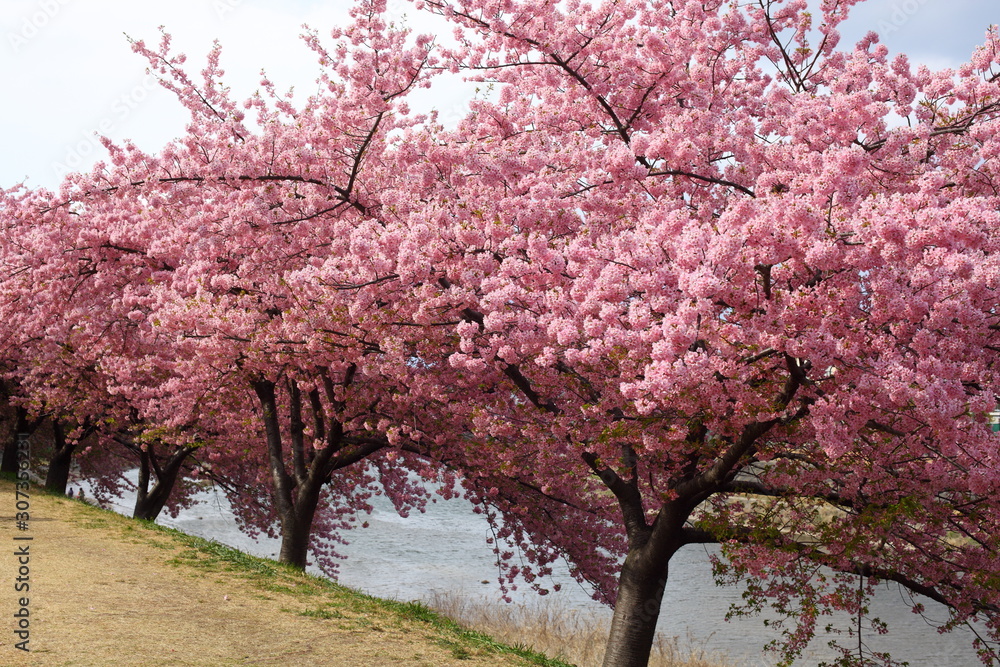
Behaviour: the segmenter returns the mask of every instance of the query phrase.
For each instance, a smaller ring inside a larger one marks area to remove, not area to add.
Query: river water
[[[426,513],[400,518],[386,499],[377,496],[369,528],[352,531],[347,537],[351,544],[338,550],[348,558],[341,564],[340,583],[380,597],[404,600],[431,600],[437,595],[501,606],[496,565],[486,541],[489,529],[485,519],[473,512],[469,502],[459,499],[429,503]],[[773,657],[761,654],[761,647],[780,633],[765,626],[760,618],[723,620],[730,605],[740,600],[741,588],[715,586],[708,561],[713,548],[689,545],[674,556],[657,630],[669,637],[679,637],[682,644],[728,655],[749,667],[769,667],[776,662]],[[888,636],[865,636],[865,643],[874,650],[891,652],[895,659],[908,661],[913,667],[973,667],[980,664],[971,646],[970,632],[961,630],[940,636],[925,620],[911,612],[898,589],[881,588],[871,607],[871,614],[889,623],[891,630]],[[206,489],[198,494],[198,503],[175,518],[163,515],[157,523],[232,546],[258,556],[276,557],[279,542],[265,537],[255,541],[239,531],[224,495]],[[514,593],[515,604],[528,606],[553,605],[563,613],[576,613],[587,619],[610,619],[610,610],[590,599],[589,594],[571,578],[564,566],[552,574],[552,584],[560,583],[563,589],[542,597],[527,590]],[[836,656],[823,637],[818,637],[795,666],[810,667]],[[112,508],[130,515],[135,497],[127,494]],[[928,616],[940,619],[947,617],[943,609],[928,601]],[[844,631],[850,626],[847,617],[829,619]]]

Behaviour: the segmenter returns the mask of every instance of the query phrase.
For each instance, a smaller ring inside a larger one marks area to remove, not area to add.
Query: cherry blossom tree
[[[158,438],[145,430],[138,408],[138,393],[123,394],[113,372],[115,359],[142,357],[148,363],[152,348],[143,348],[135,333],[135,323],[126,317],[130,309],[127,296],[140,263],[134,254],[95,239],[86,209],[68,204],[58,193],[20,191],[9,193],[4,207],[7,223],[3,253],[5,273],[1,286],[4,321],[3,350],[11,365],[7,377],[17,412],[16,433],[33,433],[44,420],[50,424],[42,434],[53,441],[44,484],[50,490],[65,494],[75,452],[98,450],[97,454],[82,462],[100,497],[130,484],[124,474],[138,465],[140,472],[134,517],[154,519],[166,502],[181,467],[196,448],[166,444],[157,449]],[[132,372],[133,389],[156,384],[161,376]]]
[[[414,224],[434,224],[444,239],[427,256],[445,296],[462,307],[461,340],[448,362],[468,373],[504,377],[517,400],[494,390],[475,415],[478,436],[488,439],[495,475],[535,485],[534,501],[563,512],[523,512],[528,496],[500,483],[487,491],[522,544],[566,555],[616,608],[605,665],[645,665],[672,556],[685,544],[721,541],[730,560],[719,573],[753,577],[755,590],[797,621],[788,632],[782,657],[790,661],[813,635],[819,616],[834,607],[863,617],[870,582],[891,580],[952,607],[948,628],[978,618],[996,639],[996,513],[991,503],[998,449],[986,418],[997,402],[996,226],[997,32],[960,69],[935,72],[889,55],[872,33],[855,47],[839,51],[837,29],[852,2],[826,2],[812,15],[804,2],[568,2],[434,0],[420,4],[457,24],[462,44],[450,52],[452,67],[495,87],[496,98],[479,102],[449,141],[412,142],[413,164],[428,163],[437,188]],[[585,510],[603,514],[605,529],[621,536],[617,549],[591,542],[592,523],[573,524]],[[844,660],[864,665],[873,659],[860,644]],[[976,640],[985,661],[996,660],[990,643]],[[845,574],[832,578],[816,574],[819,564]],[[585,465],[591,476],[564,474]]]
[[[2,251],[5,262],[5,276],[0,288],[3,298],[0,308],[4,323],[0,346],[4,360],[4,393],[15,409],[14,438],[34,433],[47,421],[46,434],[51,436],[51,452],[44,486],[55,492],[65,492],[73,455],[78,441],[92,434],[97,426],[92,416],[96,405],[94,383],[99,381],[88,367],[87,356],[78,354],[66,333],[72,329],[73,307],[65,308],[65,300],[72,301],[70,280],[52,284],[53,275],[40,268],[46,264],[37,258],[46,247],[46,240],[39,227],[16,213],[38,207],[46,194],[17,190],[4,197],[5,208],[9,215]]]
[[[27,209],[49,215],[45,227],[56,227],[59,216],[71,216],[80,232],[57,254],[64,266],[70,254],[102,252],[101,266],[86,274],[87,288],[109,292],[107,316],[122,332],[102,348],[98,366],[109,375],[108,393],[126,398],[143,430],[140,458],[150,451],[154,438],[179,448],[164,479],[173,479],[185,452],[203,446],[202,468],[238,497],[245,526],[272,532],[276,518],[282,539],[281,560],[304,568],[319,510],[325,535],[351,524],[378,482],[403,513],[425,501],[426,491],[407,477],[413,471],[449,483],[451,472],[417,462],[434,438],[424,432],[414,405],[422,397],[414,386],[428,370],[410,361],[429,340],[419,328],[398,329],[391,306],[399,282],[385,249],[401,242],[401,206],[408,205],[409,189],[400,194],[397,165],[384,155],[394,144],[389,137],[420,120],[409,115],[404,97],[426,80],[430,40],[385,26],[375,3],[357,6],[353,28],[334,32],[334,49],[329,52],[314,33],[305,37],[324,69],[321,91],[298,109],[265,79],[262,94],[239,106],[221,83],[218,47],[212,52],[200,83],[187,78],[182,56],[171,53],[168,35],[155,50],[138,41],[133,45],[192,114],[187,136],[154,155],[106,142],[112,159],[89,174],[69,176],[55,202]],[[108,327],[109,319],[93,318],[95,323],[73,327]],[[272,488],[267,498],[257,489],[263,482]],[[156,465],[142,457],[141,473]]]

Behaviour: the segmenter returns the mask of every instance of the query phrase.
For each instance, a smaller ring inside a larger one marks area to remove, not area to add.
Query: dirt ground
[[[257,579],[198,562],[199,556],[175,537],[95,509],[73,500],[31,492],[29,530],[18,530],[15,519],[15,494],[12,482],[0,481],[0,573],[0,608],[4,620],[0,627],[0,665],[296,665],[349,665],[359,667],[386,665],[524,665],[520,658],[467,647],[443,636],[429,624],[339,600],[330,592],[302,595],[288,574],[281,586],[263,584]],[[28,597],[30,654],[16,649],[19,598]],[[14,592],[20,558],[14,552],[28,545],[30,592]]]

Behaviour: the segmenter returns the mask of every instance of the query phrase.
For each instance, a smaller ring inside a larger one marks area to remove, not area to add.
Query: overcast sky
[[[325,34],[331,26],[344,23],[349,0],[0,0],[0,187],[9,187],[23,180],[30,186],[56,187],[64,171],[86,169],[104,154],[93,135],[98,129],[117,140],[129,138],[150,152],[181,133],[187,116],[170,94],[160,90],[145,73],[145,62],[131,51],[124,34],[155,44],[159,38],[157,27],[163,25],[174,37],[175,48],[188,54],[190,71],[199,71],[213,39],[221,40],[227,81],[241,100],[256,90],[262,67],[281,89],[294,85],[303,96],[313,91],[317,68],[314,55],[298,40],[303,22]],[[955,65],[966,59],[991,23],[1000,23],[1000,3],[996,0],[869,0],[856,9],[843,33],[850,44],[870,29],[880,33],[892,52],[907,52],[912,59],[933,66]],[[454,109],[462,103],[458,90],[452,97],[437,95],[434,103]],[[419,17],[403,0],[389,0],[393,11]],[[421,32],[432,30],[434,24],[421,21],[415,26]]]

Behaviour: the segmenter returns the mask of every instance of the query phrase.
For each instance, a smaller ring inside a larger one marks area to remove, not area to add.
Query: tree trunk
[[[0,461],[0,472],[7,472],[15,474],[18,472],[18,443],[20,434],[31,435],[37,430],[43,419],[29,420],[27,409],[19,406],[15,408],[15,424],[10,439],[6,444],[3,451],[2,461]]]
[[[647,547],[630,550],[620,574],[618,594],[604,660],[603,667],[644,667],[648,664],[668,573],[669,556],[665,558],[652,558]]]
[[[162,467],[158,465],[153,444],[149,444],[146,449],[140,451],[140,469],[138,483],[138,491],[133,513],[134,518],[151,521],[155,521],[165,505],[174,487],[185,460],[195,450],[191,448],[182,448],[177,450],[166,462]],[[155,473],[156,480],[150,490],[150,478]]]
[[[54,452],[50,460],[45,482],[45,488],[50,491],[65,495],[72,463],[72,455],[76,448],[75,444],[67,442],[62,424],[57,420],[53,420]]]
[[[289,402],[293,473],[289,474],[286,466],[275,391],[275,383],[265,380],[254,381],[254,389],[260,401],[268,445],[269,463],[273,483],[272,496],[281,524],[282,543],[278,560],[304,570],[306,564],[313,523],[323,486],[332,472],[355,464],[387,446],[387,441],[373,440],[344,449],[343,425],[334,417],[325,418],[316,392],[310,393],[316,425],[315,433],[325,444],[319,451],[309,448],[307,456],[304,450],[301,394],[293,380],[289,382]],[[332,404],[336,405],[333,385],[328,375],[322,378]],[[347,386],[353,381],[354,369],[353,365],[345,374],[343,386]]]
[[[289,513],[282,516],[281,532],[282,538],[279,554],[279,562],[285,563],[304,570],[307,564],[308,550],[311,537],[313,520],[318,503],[321,487],[317,485],[314,489],[308,485],[304,488],[299,488],[293,503],[293,510]]]
[[[285,467],[283,445],[277,414],[277,402],[274,382],[262,380],[254,383],[254,388],[260,401],[268,446],[270,468],[273,484],[272,495],[281,524],[282,541],[279,553],[279,561],[301,569],[306,567],[313,520],[322,484],[312,483],[311,478],[296,478],[289,475]]]
[[[600,466],[595,455],[585,453],[585,459],[616,496],[619,502],[629,542],[627,555],[620,574],[617,598],[603,664],[604,667],[645,667],[649,660],[668,572],[669,561],[684,543],[684,526],[691,511],[697,504],[688,499],[678,498],[663,504],[650,525],[635,474],[635,457],[632,448],[625,447],[623,460],[633,473],[630,479],[623,479],[613,470]]]
[[[18,466],[17,457],[17,452],[18,432],[15,428],[3,450],[2,462],[0,462],[0,472],[16,474]]]

